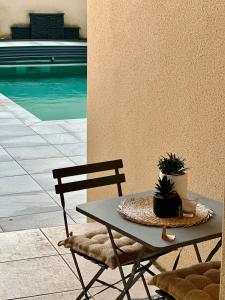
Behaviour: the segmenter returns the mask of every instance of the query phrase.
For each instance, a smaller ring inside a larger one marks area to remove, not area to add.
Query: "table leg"
[[[212,250],[209,254],[206,260],[206,262],[212,261],[211,260],[213,257],[218,251],[222,245],[222,239],[220,239]]]
[[[106,225],[109,235],[110,239],[114,253],[114,254],[116,258],[117,263],[121,277],[124,287],[125,290],[126,285],[126,281],[124,273],[121,265],[120,262],[117,252],[116,246],[114,240],[111,230],[111,228],[107,226]],[[126,293],[128,300],[132,300],[131,299],[129,291],[126,291]]]

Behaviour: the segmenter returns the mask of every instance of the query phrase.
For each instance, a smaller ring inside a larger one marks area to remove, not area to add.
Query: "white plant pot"
[[[160,170],[160,172],[159,176],[162,180],[163,176],[167,176],[168,179],[169,177],[174,184],[174,189],[178,194],[180,197],[182,201],[182,211],[186,213],[195,213],[196,209],[197,202],[196,200],[188,199],[187,192],[187,186],[188,180],[187,173],[186,173],[182,175],[167,175],[163,174]]]
[[[174,184],[174,189],[178,194],[182,200],[182,204],[184,200],[187,200],[187,186],[188,180],[187,173],[186,173],[182,175],[169,175],[163,174],[160,170],[160,172],[159,176],[162,180],[163,176],[167,176],[168,179],[169,177]]]

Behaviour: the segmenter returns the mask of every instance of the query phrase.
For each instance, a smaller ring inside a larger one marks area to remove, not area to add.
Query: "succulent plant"
[[[176,154],[171,153],[167,153],[167,157],[161,156],[158,163],[158,166],[160,170],[163,174],[170,175],[183,175],[188,168],[185,167],[185,161],[187,161],[183,158],[178,156],[176,156]]]
[[[155,195],[156,197],[160,197],[166,199],[171,197],[175,195],[176,193],[174,189],[174,184],[167,176],[163,176],[162,180],[161,178],[158,179],[158,183],[156,183],[155,188],[156,190]]]

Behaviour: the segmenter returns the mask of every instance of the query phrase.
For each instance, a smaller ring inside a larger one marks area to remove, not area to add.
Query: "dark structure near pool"
[[[77,26],[70,27],[64,26],[64,13],[30,13],[30,25],[24,26],[12,26],[11,31],[12,39],[23,40],[37,39],[40,40],[80,40],[79,33],[79,27]]]

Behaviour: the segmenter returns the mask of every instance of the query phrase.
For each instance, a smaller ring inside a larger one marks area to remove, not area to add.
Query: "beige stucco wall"
[[[88,99],[88,162],[123,158],[127,182],[124,186],[124,192],[129,193],[152,189],[158,175],[157,162],[160,155],[171,151],[183,155],[187,159],[189,167],[189,189],[220,200],[223,199],[225,172],[225,30],[225,2],[218,0],[202,0],[196,1],[168,0],[91,0],[88,5],[89,70]],[[112,196],[105,188],[101,193],[93,190],[88,194],[89,200]],[[203,246],[205,253],[209,250],[209,246]]]
[[[225,245],[224,247],[225,243],[225,221],[224,219],[223,234],[223,243],[222,260],[222,270],[221,283],[221,287],[220,296],[221,294],[220,300],[225,300]],[[224,217],[225,215],[225,210],[224,212]]]
[[[10,33],[10,26],[16,24],[29,24],[29,12],[65,12],[65,25],[77,25],[81,27],[80,34],[81,32],[81,37],[86,38],[87,30],[87,22],[86,18],[87,14],[87,0],[65,0],[67,1],[59,0],[4,0],[0,0],[0,36],[8,36]]]

